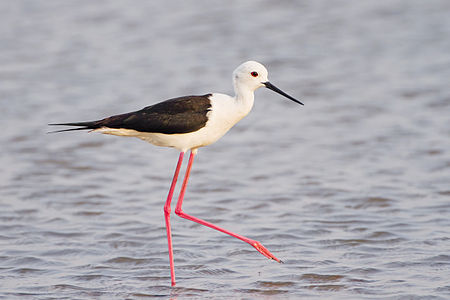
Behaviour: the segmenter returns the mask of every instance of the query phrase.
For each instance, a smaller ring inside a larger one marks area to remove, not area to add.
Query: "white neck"
[[[235,101],[243,115],[242,117],[246,116],[251,110],[253,106],[254,102],[254,91],[250,90],[247,86],[237,85],[235,82],[234,86],[235,94],[235,98],[234,96]]]

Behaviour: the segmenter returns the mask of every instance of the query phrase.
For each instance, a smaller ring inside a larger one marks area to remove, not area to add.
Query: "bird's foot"
[[[250,244],[259,252],[263,255],[268,258],[276,261],[280,263],[284,263],[280,259],[276,258],[272,253],[259,242],[257,241],[252,241]]]

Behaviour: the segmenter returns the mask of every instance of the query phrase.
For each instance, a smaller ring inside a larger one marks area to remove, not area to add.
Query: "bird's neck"
[[[251,110],[253,106],[254,102],[254,91],[244,88],[240,88],[239,86],[235,86],[235,102],[244,116],[248,114]]]

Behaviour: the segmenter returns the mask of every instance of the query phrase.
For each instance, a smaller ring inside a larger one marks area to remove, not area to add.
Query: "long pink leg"
[[[175,279],[174,264],[173,255],[172,238],[170,220],[171,206],[171,202],[173,194],[176,184],[177,180],[184,156],[184,152],[181,152],[178,161],[169,192],[166,202],[164,206],[164,212],[166,227],[167,236],[168,242],[169,258],[170,262],[171,282],[172,286],[176,285]]]
[[[178,200],[175,211],[175,213],[181,217],[214,229],[222,232],[239,239],[249,244],[262,254],[268,258],[276,261],[282,264],[282,261],[277,258],[271,253],[259,242],[229,231],[222,228],[213,224],[198,218],[194,217],[183,212],[182,207],[183,200],[193,161],[196,153],[191,151],[188,164]]]

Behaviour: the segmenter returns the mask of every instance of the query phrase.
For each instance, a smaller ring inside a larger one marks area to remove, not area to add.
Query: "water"
[[[0,1],[0,124],[3,129],[0,139],[0,299],[135,299],[159,296],[163,298],[270,299],[322,298],[329,299],[446,299],[450,298],[450,89],[450,3],[445,1]],[[138,140],[84,133],[46,134],[50,122],[89,120],[138,109],[170,97],[214,91],[232,93],[231,73],[236,66],[249,58],[261,61],[269,68],[271,81],[306,104],[303,108],[268,90],[257,90],[254,110],[219,142],[199,151],[185,201],[185,211],[261,242],[286,264],[270,262],[245,243],[173,216],[173,226],[177,288],[171,288],[164,226],[163,205],[178,155],[177,151],[155,147]]]

